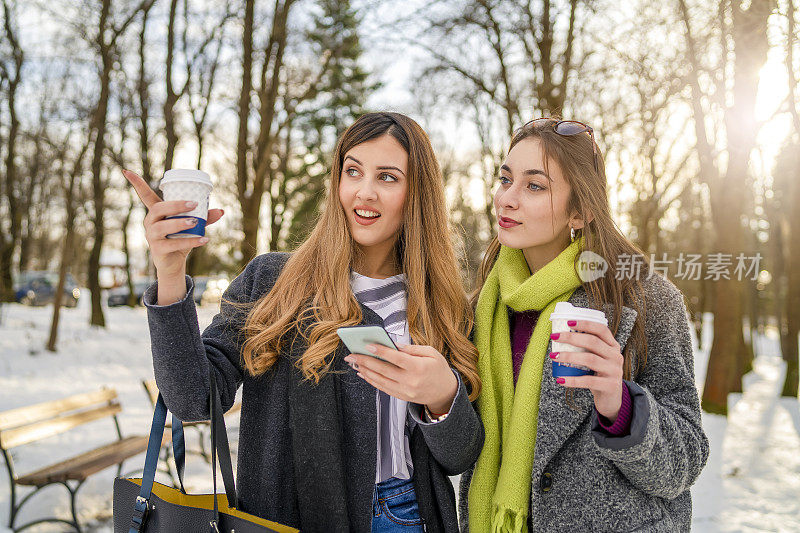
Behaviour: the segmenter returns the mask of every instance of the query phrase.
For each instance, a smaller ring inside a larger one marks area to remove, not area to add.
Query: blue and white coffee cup
[[[193,209],[179,215],[170,216],[165,218],[197,218],[197,223],[193,226],[176,233],[168,234],[166,238],[191,238],[204,236],[208,213],[210,193],[214,189],[209,175],[203,171],[192,169],[171,169],[166,171],[158,187],[163,192],[163,201],[197,201],[197,206]]]
[[[558,302],[550,316],[552,333],[574,332],[581,332],[577,328],[568,326],[569,320],[597,322],[607,326],[607,319],[602,311],[585,308],[577,307],[568,302]],[[552,377],[559,377],[593,375],[594,371],[586,367],[569,363],[561,363],[556,360],[552,360]],[[583,348],[553,340],[551,351],[560,353],[585,351]]]

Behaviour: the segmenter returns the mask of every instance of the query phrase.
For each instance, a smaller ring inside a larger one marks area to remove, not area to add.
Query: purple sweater
[[[516,384],[526,349],[539,316],[539,311],[533,310],[521,312],[516,312],[509,308],[509,320],[511,336],[514,386]],[[611,435],[620,436],[629,434],[631,417],[631,395],[625,383],[622,388],[622,403],[617,418],[613,424],[605,417],[597,413],[600,426]]]

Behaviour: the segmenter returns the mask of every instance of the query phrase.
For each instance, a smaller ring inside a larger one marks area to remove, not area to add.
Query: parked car
[[[23,304],[37,306],[44,305],[54,302],[58,280],[58,273],[50,271],[24,271],[20,273],[14,288],[16,301]],[[76,307],[80,296],[80,289],[71,274],[67,273],[64,286],[64,297],[61,304],[72,308]]]
[[[130,293],[127,285],[123,285],[109,290],[107,294],[107,305],[110,307],[127,305],[128,301],[128,297]],[[142,305],[142,298],[145,291],[155,280],[151,279],[144,279],[133,282],[133,287],[136,305]]]
[[[194,286],[194,300],[197,305],[202,305],[210,303],[219,303],[223,293],[230,283],[226,278],[215,276],[193,276]]]
[[[229,284],[228,280],[222,277],[194,276],[194,289],[193,298],[197,306],[212,303],[217,303],[220,301],[222,294]],[[127,305],[129,291],[126,284],[108,291],[107,300],[108,307]],[[142,305],[142,298],[145,291],[155,280],[149,279],[134,282],[134,293],[136,301],[136,305]]]

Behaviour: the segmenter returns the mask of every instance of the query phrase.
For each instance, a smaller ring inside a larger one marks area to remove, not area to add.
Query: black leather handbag
[[[166,421],[167,409],[160,393],[156,403],[142,478],[117,478],[114,483],[113,504],[114,533],[262,533],[266,532],[295,533],[300,530],[236,510],[237,499],[228,440],[221,404],[215,381],[212,375],[210,396],[212,456],[213,494],[192,495],[186,494],[183,485],[183,474],[185,461],[185,447],[182,423],[172,415],[172,446],[180,484],[180,490],[154,481]],[[217,455],[225,489],[225,494],[217,494],[216,477]]]

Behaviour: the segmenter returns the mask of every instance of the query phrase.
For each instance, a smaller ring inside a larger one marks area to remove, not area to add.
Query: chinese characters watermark
[[[677,259],[668,259],[664,252],[659,259],[650,253],[650,259],[647,263],[642,255],[622,254],[618,256],[614,273],[615,279],[649,279],[657,273],[665,277],[673,270],[671,278],[686,280],[708,280],[717,281],[723,279],[730,280],[733,276],[738,280],[757,280],[760,272],[761,254],[748,255],[740,253],[734,257],[733,254],[719,253],[706,254],[705,261],[702,254],[680,253]],[[577,267],[580,279],[584,282],[589,282],[603,277],[610,268],[606,260],[595,252],[585,251],[580,254]],[[674,263],[675,268],[671,268]]]

